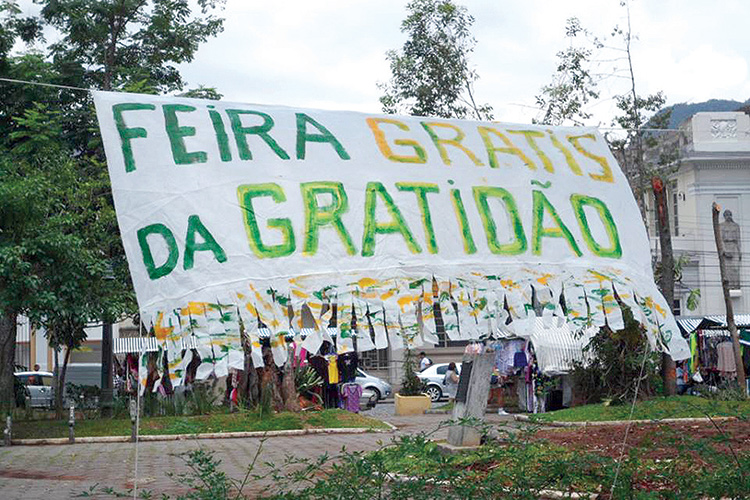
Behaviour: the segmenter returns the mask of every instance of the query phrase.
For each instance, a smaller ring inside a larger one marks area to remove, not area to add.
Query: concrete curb
[[[532,419],[532,417],[525,415],[514,415],[514,419],[517,421],[534,423],[546,426],[559,427],[578,427],[601,426],[616,426],[632,424],[646,424],[669,423],[709,423],[712,421],[721,421],[736,420],[738,417],[715,417],[709,418],[705,417],[695,418],[672,418],[648,420],[633,420],[629,421],[625,420],[603,421],[585,421],[579,422],[541,421]]]
[[[294,436],[317,434],[353,434],[376,433],[394,433],[398,428],[391,423],[383,421],[389,429],[353,428],[298,429],[290,430],[231,432],[223,433],[182,434],[168,435],[139,435],[139,442],[190,440],[213,439],[258,438]],[[13,439],[11,443],[14,446],[62,445],[69,444],[69,438],[48,438],[46,439]],[[76,438],[74,444],[99,443],[125,443],[132,442],[130,436],[103,436],[99,437],[84,437]]]

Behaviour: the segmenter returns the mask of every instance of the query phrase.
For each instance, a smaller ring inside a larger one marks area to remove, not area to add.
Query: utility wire
[[[57,88],[87,92],[100,89],[88,89],[79,87],[23,80],[0,77],[0,81],[17,84],[41,86],[53,88]],[[634,128],[612,127],[590,126],[585,126],[585,128],[595,128],[601,130],[630,132],[634,131],[651,132],[687,132],[683,129],[661,128]],[[535,108],[534,106],[530,106],[513,103],[509,103],[512,105],[524,107]],[[111,90],[114,92],[121,92],[116,90]]]
[[[29,81],[13,79],[8,78],[0,77],[0,81],[11,83],[30,85],[41,86],[46,87],[57,88],[80,91],[89,92],[97,89],[87,89],[80,87],[71,86],[56,84]]]
[[[650,343],[646,342],[643,358],[638,379],[636,385],[629,415],[628,422],[622,444],[620,455],[617,464],[616,471],[610,493],[610,498],[614,498],[614,492],[619,475],[630,429],[632,425],[632,419],[644,370],[646,360],[650,351]]]

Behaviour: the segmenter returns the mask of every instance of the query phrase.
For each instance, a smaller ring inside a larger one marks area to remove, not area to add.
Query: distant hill
[[[698,103],[679,103],[664,108],[656,114],[659,115],[671,110],[672,114],[669,124],[670,129],[678,128],[679,125],[698,112],[708,112],[741,111],[749,112],[750,106],[750,99],[744,102],[732,100],[716,99],[712,99],[707,101]]]

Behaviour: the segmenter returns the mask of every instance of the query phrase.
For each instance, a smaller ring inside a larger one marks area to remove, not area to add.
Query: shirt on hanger
[[[337,355],[332,355],[327,358],[328,360],[328,380],[329,384],[338,384],[340,380],[337,362]]]

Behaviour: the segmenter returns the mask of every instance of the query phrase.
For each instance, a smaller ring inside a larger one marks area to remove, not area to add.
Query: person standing
[[[420,372],[425,370],[427,368],[433,364],[431,359],[427,357],[425,352],[423,351],[419,353],[420,367]]]
[[[449,365],[444,377],[443,385],[445,386],[447,395],[448,393],[449,403],[453,403],[455,399],[459,380],[459,374],[455,363],[451,362]]]

